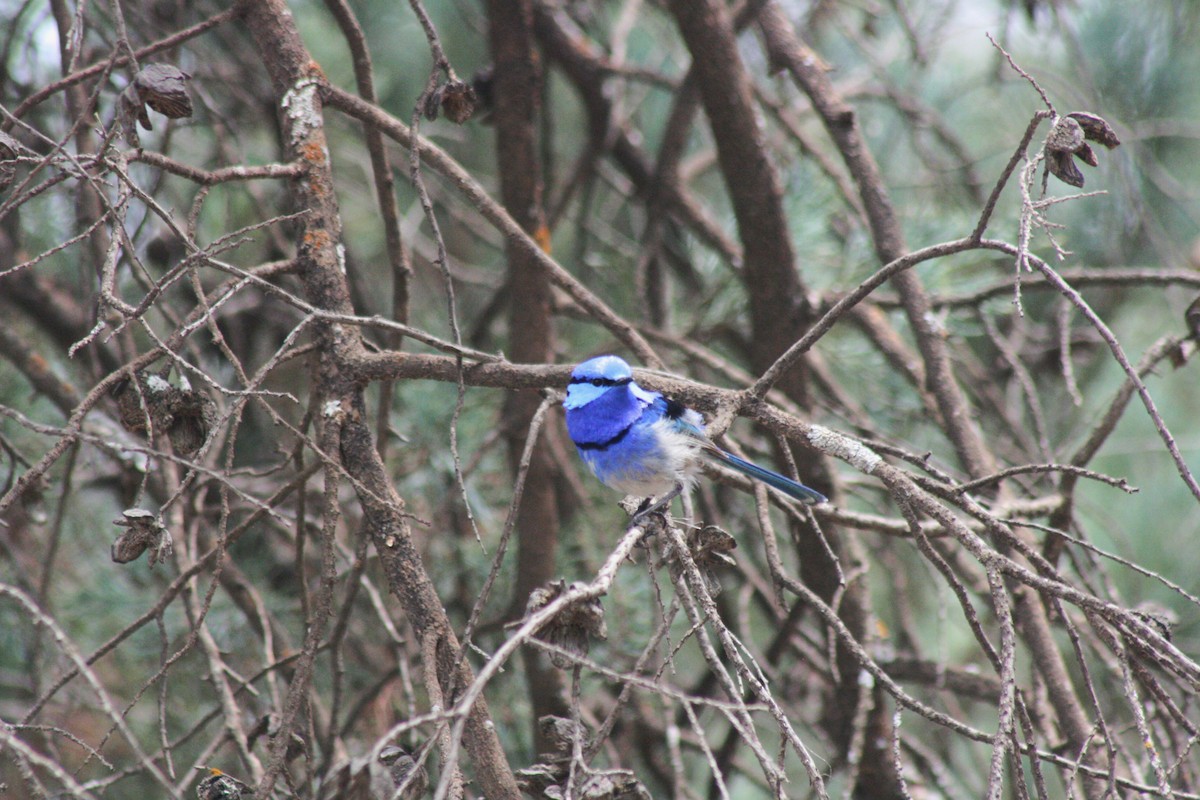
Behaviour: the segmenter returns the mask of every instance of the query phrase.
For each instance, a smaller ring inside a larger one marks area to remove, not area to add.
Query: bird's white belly
[[[663,418],[642,430],[631,433],[626,440],[607,450],[580,451],[582,455],[598,478],[608,486],[625,494],[643,497],[658,496],[671,491],[680,484],[689,489],[697,468],[699,444],[696,438],[680,430],[674,420]]]

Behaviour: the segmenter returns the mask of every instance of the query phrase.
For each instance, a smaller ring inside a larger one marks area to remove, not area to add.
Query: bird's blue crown
[[[614,383],[621,382],[626,382],[632,378],[632,370],[626,361],[616,355],[601,355],[578,364],[572,372],[571,379],[571,384],[584,383],[591,383],[596,384],[610,381]]]
[[[565,407],[569,409],[582,407],[602,394],[611,387],[626,385],[632,382],[632,371],[627,362],[615,355],[603,355],[585,361],[576,366],[571,375]]]

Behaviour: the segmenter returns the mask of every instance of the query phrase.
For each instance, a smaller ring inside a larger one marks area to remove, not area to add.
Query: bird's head
[[[615,387],[628,385],[633,381],[632,371],[627,362],[615,355],[603,355],[585,361],[576,366],[571,375],[564,407],[568,409],[580,408]]]

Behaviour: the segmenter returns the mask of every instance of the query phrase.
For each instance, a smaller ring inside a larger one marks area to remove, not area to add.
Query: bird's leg
[[[651,515],[660,511],[668,507],[673,500],[682,493],[684,487],[682,483],[676,483],[674,488],[655,502],[650,504],[651,498],[647,498],[640,508],[631,518],[631,526],[639,525],[644,520]]]

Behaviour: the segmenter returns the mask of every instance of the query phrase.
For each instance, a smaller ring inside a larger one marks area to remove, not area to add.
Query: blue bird
[[[672,498],[691,486],[704,461],[720,464],[762,482],[805,504],[818,504],[828,500],[821,493],[777,473],[758,466],[719,448],[706,435],[702,415],[657,392],[647,390],[635,383],[630,366],[616,355],[603,355],[578,364],[572,372],[564,404],[568,432],[582,459],[603,484],[629,495],[660,498],[654,507],[641,509],[638,516],[665,506]]]

